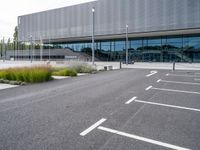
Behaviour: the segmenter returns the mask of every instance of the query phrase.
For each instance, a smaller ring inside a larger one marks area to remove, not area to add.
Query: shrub
[[[57,70],[52,73],[54,76],[73,76],[71,77],[77,76],[77,72],[73,69],[68,68],[64,68],[58,69],[58,68],[54,70]]]
[[[97,70],[92,67],[86,64],[77,64],[79,65],[75,65],[70,68],[74,69],[77,73],[90,73],[97,72],[95,71]]]
[[[17,68],[13,68],[0,70],[0,79],[2,79],[12,81],[18,81],[30,83],[36,83],[41,82],[48,81],[52,79],[51,76],[51,71],[49,67],[45,66],[34,66],[36,67],[31,67]]]

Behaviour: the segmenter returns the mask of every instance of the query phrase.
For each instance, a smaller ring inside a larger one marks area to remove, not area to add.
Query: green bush
[[[17,68],[13,68],[0,70],[0,79],[2,79],[12,81],[20,81],[30,83],[36,83],[41,82],[48,81],[52,79],[51,75],[51,71],[50,67],[42,66],[31,67]]]
[[[97,70],[92,67],[86,64],[78,64],[80,65],[75,65],[70,68],[74,69],[77,73],[90,73],[97,72],[95,71]]]
[[[59,68],[55,69],[56,71],[53,72],[52,75],[57,76],[73,76],[71,77],[77,76],[77,73],[74,69],[66,68],[57,69]]]

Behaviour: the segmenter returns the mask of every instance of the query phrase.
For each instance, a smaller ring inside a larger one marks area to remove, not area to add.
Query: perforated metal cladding
[[[193,28],[200,28],[200,0],[99,0],[97,1],[63,8],[32,14],[30,15],[20,16],[19,33],[19,41],[24,39],[28,41],[32,35],[35,40],[43,39],[47,39],[74,38],[78,37],[91,36],[92,32],[92,7],[95,7],[95,34],[98,35],[121,34],[125,33],[125,27],[127,23],[129,26],[129,32],[133,33],[136,32],[146,32],[167,30],[171,30]]]

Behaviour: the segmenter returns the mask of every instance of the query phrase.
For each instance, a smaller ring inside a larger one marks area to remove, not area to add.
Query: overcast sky
[[[0,0],[0,38],[5,37],[12,37],[14,30],[14,29],[17,24],[17,16],[46,10],[51,9],[73,5],[90,1],[93,1],[91,0]]]

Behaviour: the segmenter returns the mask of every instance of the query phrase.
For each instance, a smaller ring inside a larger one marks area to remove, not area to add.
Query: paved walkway
[[[46,61],[33,61],[32,63],[29,61],[9,61],[3,62],[1,59],[0,61],[0,69],[7,68],[16,67],[20,67],[38,65],[42,65],[49,64],[53,66],[70,66],[74,64],[79,64],[84,63],[86,62],[69,61],[57,61],[59,62],[52,61],[49,63]],[[172,70],[173,66],[173,63],[163,63],[157,62],[159,63],[149,62],[136,62],[135,64],[131,64],[127,65],[126,64],[122,64],[122,68],[131,68],[148,69],[159,69]],[[177,70],[200,70],[200,63],[176,63],[175,68]],[[95,65],[98,70],[103,69],[104,69],[104,66],[113,66],[113,69],[119,69],[120,67],[120,62],[95,62]],[[90,66],[91,65],[93,64],[91,62],[87,62]]]
[[[163,63],[157,62],[159,63],[149,62],[137,62],[133,64],[127,64],[129,65],[123,64],[122,63],[122,68],[128,68],[145,69],[157,69],[172,70],[173,68],[173,63]],[[175,69],[178,70],[200,70],[200,63],[176,63],[175,65]],[[120,63],[118,62],[95,62],[95,63],[97,67],[97,69],[103,69],[105,65],[106,66],[113,66],[113,69],[119,69],[120,67]]]
[[[129,64],[127,67],[127,65],[123,65],[123,68],[134,68],[149,69],[161,69],[172,70],[173,68],[173,63],[137,63],[133,64]],[[200,70],[200,63],[175,63],[175,69],[178,70]]]

